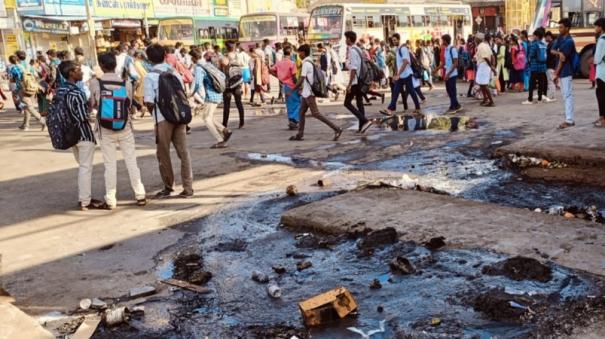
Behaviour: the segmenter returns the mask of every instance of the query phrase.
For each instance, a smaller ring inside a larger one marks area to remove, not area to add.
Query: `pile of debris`
[[[543,168],[552,169],[558,169],[570,167],[565,163],[558,161],[549,161],[545,159],[514,154],[507,154],[505,158],[508,160],[509,164],[519,168],[539,167]]]
[[[580,207],[576,206],[565,206],[557,205],[546,208],[537,208],[533,211],[540,213],[546,213],[552,215],[556,215],[563,216],[567,219],[576,219],[586,220],[598,223],[605,223],[605,209],[600,209],[594,205]]]

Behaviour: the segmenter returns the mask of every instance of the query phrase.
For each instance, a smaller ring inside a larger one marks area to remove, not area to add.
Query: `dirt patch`
[[[205,285],[212,277],[212,273],[203,270],[203,261],[201,256],[198,253],[186,251],[188,252],[182,252],[177,255],[174,261],[173,279],[176,279],[186,281],[196,285]]]
[[[518,256],[516,257],[510,258],[491,266],[487,266],[483,268],[482,273],[489,275],[501,275],[517,281],[528,280],[533,280],[541,282],[549,282],[552,278],[552,269],[535,259]]]

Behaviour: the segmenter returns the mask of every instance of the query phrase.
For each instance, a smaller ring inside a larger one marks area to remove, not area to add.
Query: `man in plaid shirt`
[[[547,46],[543,39],[546,31],[541,27],[535,30],[533,34],[533,40],[529,45],[527,54],[528,58],[530,71],[531,71],[529,85],[529,95],[527,100],[522,103],[526,105],[530,104],[534,104],[533,97],[533,93],[536,88],[537,83],[538,95],[538,102],[542,102],[543,96],[546,103],[552,101],[546,96],[547,86],[547,75],[546,77],[547,67],[546,63],[547,55]]]

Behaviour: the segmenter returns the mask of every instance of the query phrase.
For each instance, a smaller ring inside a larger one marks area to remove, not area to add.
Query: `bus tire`
[[[593,49],[591,46],[587,46],[581,51],[580,60],[580,75],[584,78],[589,78],[590,70],[590,60],[592,59],[593,53]]]

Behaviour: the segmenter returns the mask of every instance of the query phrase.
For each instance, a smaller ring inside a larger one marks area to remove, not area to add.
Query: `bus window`
[[[261,39],[265,37],[273,36],[277,36],[277,18],[275,15],[265,14],[258,14],[260,15],[245,16],[241,18],[240,23],[240,37],[245,38]]]
[[[216,29],[212,26],[208,28],[209,38],[212,39],[216,39]]]
[[[409,27],[410,25],[410,20],[409,16],[400,16],[402,15],[398,16],[398,21],[397,26],[400,27]]]
[[[562,2],[563,6],[562,17],[568,17],[572,21],[572,25],[576,27],[583,27],[582,4],[582,0],[567,0]]]
[[[199,31],[200,39],[209,39],[208,29],[200,29]]]
[[[380,20],[382,18],[379,16],[367,16],[367,24],[368,28],[378,28],[382,27],[382,24]]]
[[[444,26],[451,26],[453,21],[451,17],[444,15],[440,15],[439,18],[438,24]]]
[[[367,26],[366,21],[366,17],[362,15],[358,15],[356,16],[352,16],[353,26],[353,27],[358,28],[366,28]]]
[[[412,16],[412,26],[417,27],[421,27],[425,25],[424,18],[424,16],[416,15],[414,16]]]
[[[353,30],[353,26],[351,18],[348,18],[345,23],[345,31],[351,31]]]

